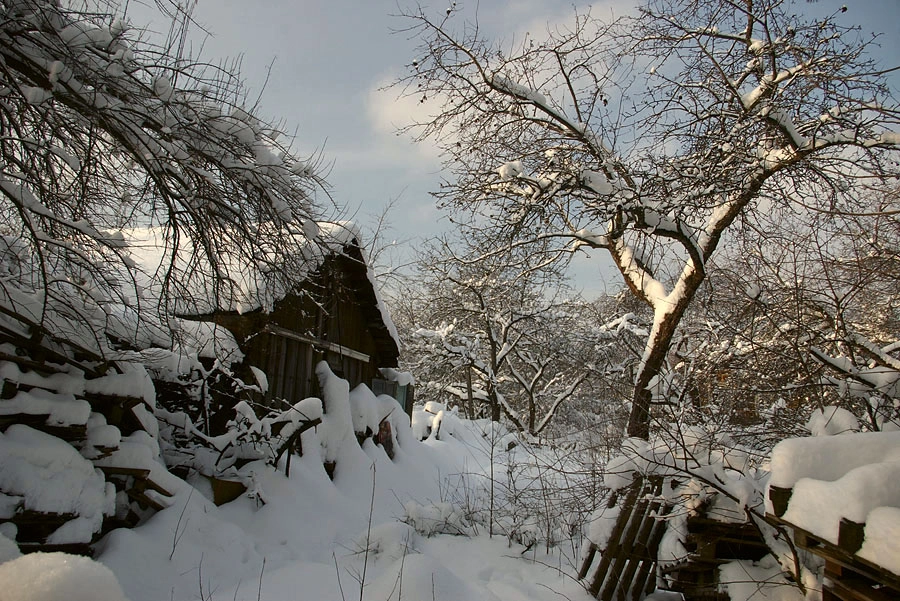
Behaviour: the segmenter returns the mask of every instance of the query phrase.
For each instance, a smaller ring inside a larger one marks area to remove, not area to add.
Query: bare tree
[[[516,411],[508,402],[503,390],[505,382],[509,375],[509,362],[513,353],[540,324],[559,302],[564,291],[560,280],[553,275],[529,268],[530,257],[504,255],[503,259],[469,262],[457,254],[448,242],[441,242],[421,259],[420,270],[426,287],[415,336],[428,341],[438,355],[442,355],[453,369],[462,376],[463,386],[450,386],[464,397],[470,413],[475,399],[488,406],[492,420],[497,421],[503,413],[520,429],[526,429]],[[515,277],[522,271],[527,272],[528,277]]]
[[[565,260],[583,247],[607,249],[631,291],[654,311],[654,322],[635,377],[629,435],[648,437],[652,399],[648,386],[660,372],[680,322],[707,275],[707,265],[733,225],[747,215],[797,203],[853,210],[859,185],[896,175],[898,107],[881,69],[866,53],[872,41],[844,24],[841,12],[816,22],[799,19],[784,0],[724,2],[717,0],[650,0],[633,16],[607,22],[577,12],[568,24],[552,27],[542,39],[529,34],[510,43],[484,40],[476,22],[461,22],[455,8],[433,19],[424,8],[405,12],[408,30],[421,41],[408,76],[400,80],[406,92],[440,104],[436,117],[418,125],[417,134],[441,144],[453,176],[436,195],[474,228],[490,230],[499,252],[540,242],[546,261]]]
[[[161,323],[164,337],[168,318],[178,310],[189,310],[200,289],[211,297],[212,308],[231,304],[252,276],[257,289],[289,285],[304,270],[308,256],[297,248],[316,243],[315,220],[328,217],[324,184],[317,172],[317,159],[296,158],[278,127],[259,118],[245,100],[237,71],[201,62],[185,54],[185,39],[190,17],[161,2],[179,16],[166,43],[152,43],[103,0],[92,4],[14,0],[0,7],[0,243],[0,309],[30,327],[33,334],[60,338],[96,358],[107,355],[109,334],[126,344],[133,343],[147,323]],[[155,228],[159,260],[156,274],[140,274],[132,259],[127,228]],[[140,290],[152,280],[160,288],[145,301]]]

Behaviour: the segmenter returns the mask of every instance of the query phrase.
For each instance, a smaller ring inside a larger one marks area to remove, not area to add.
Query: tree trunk
[[[491,408],[491,420],[494,422],[499,422],[501,417],[501,407],[499,401],[496,397],[496,393],[492,393],[490,396]]]
[[[530,391],[528,401],[528,429],[529,433],[534,434],[535,432],[536,410],[536,405],[533,394]]]
[[[683,315],[703,280],[702,276],[695,272],[683,280],[684,291],[677,303],[671,311],[661,314],[657,313],[654,320],[654,326],[644,354],[644,361],[636,377],[631,410],[627,428],[628,436],[648,440],[650,432],[652,394],[648,387],[652,380],[661,373],[675,333]]]
[[[467,402],[466,409],[467,417],[470,419],[475,419],[475,409],[473,397],[472,379],[471,370],[471,365],[466,367]]]

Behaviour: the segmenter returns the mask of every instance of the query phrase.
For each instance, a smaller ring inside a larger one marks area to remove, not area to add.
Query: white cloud
[[[370,126],[383,150],[416,163],[424,161],[431,165],[437,165],[440,155],[440,150],[432,140],[424,140],[413,145],[409,143],[418,133],[416,128],[406,131],[401,131],[408,127],[429,122],[440,109],[443,103],[440,97],[432,97],[423,102],[421,98],[404,94],[402,87],[388,88],[394,77],[386,76],[380,79],[368,94],[366,101],[366,115]]]

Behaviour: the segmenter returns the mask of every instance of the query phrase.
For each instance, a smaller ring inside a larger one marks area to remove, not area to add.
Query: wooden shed
[[[263,370],[268,381],[266,400],[284,399],[292,403],[310,396],[318,396],[318,383],[313,369],[319,361],[326,360],[335,374],[347,380],[352,388],[361,383],[373,388],[373,383],[382,379],[379,369],[397,367],[399,351],[395,330],[372,282],[367,265],[357,239],[353,238],[339,250],[327,256],[298,289],[291,291],[275,303],[271,312],[260,309],[250,312],[220,311],[191,318],[213,321],[232,332],[246,356],[245,363]]]

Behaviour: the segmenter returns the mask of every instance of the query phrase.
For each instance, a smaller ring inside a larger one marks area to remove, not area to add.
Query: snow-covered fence
[[[396,400],[385,395],[376,395],[363,384],[350,391],[348,382],[333,373],[325,361],[315,366],[322,398],[310,397],[299,401],[281,411],[267,410],[263,416],[258,414],[259,407],[242,400],[233,407],[234,414],[224,433],[214,436],[207,435],[198,428],[186,413],[158,410],[157,415],[166,428],[164,439],[178,440],[179,449],[168,449],[167,455],[180,462],[185,468],[217,481],[243,482],[241,467],[250,462],[260,460],[282,469],[289,475],[292,456],[313,452],[319,455],[327,472],[333,477],[340,454],[346,444],[361,445],[368,439],[381,446],[392,459],[395,449],[409,443],[412,434],[406,414]]]
[[[646,594],[654,590],[656,582],[655,568],[658,547],[665,531],[665,524],[661,518],[670,510],[662,497],[663,477],[656,475],[646,476],[635,473],[633,482],[626,488],[617,507],[612,500],[608,510],[619,510],[610,531],[593,533],[592,540],[585,555],[579,575],[582,579],[589,577],[588,590],[593,596],[604,601],[615,599],[632,601],[638,601]],[[594,566],[598,550],[600,554],[599,562]]]

